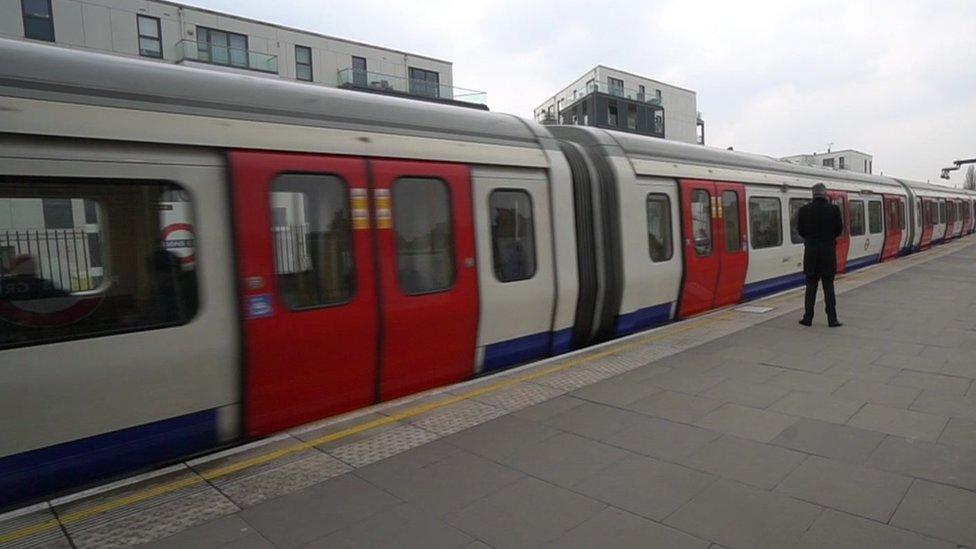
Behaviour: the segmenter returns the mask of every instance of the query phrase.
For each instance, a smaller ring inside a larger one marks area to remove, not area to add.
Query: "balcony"
[[[278,73],[278,60],[276,55],[223,46],[204,42],[199,42],[192,40],[183,40],[177,43],[178,63],[189,61],[276,74]]]
[[[572,99],[574,101],[591,93],[597,92],[628,99],[660,106],[662,101],[653,92],[649,93],[618,86],[611,86],[605,82],[590,81],[584,86],[572,91],[573,94]]]
[[[338,87],[349,88],[386,94],[403,95],[419,99],[442,102],[457,103],[463,106],[473,106],[478,108],[487,109],[487,101],[486,92],[445,85],[440,83],[426,80],[419,80],[349,68],[338,70]]]

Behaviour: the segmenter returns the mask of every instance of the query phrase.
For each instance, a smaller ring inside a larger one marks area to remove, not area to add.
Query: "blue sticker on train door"
[[[272,296],[269,294],[262,294],[260,295],[248,296],[246,304],[247,318],[252,319],[267,317],[274,315],[274,309],[272,303]]]

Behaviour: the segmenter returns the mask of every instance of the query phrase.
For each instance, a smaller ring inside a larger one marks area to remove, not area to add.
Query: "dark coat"
[[[801,207],[798,213],[797,230],[800,236],[804,238],[804,273],[808,276],[832,276],[836,274],[836,238],[842,234],[844,229],[842,215],[839,207],[829,202],[824,198],[815,198],[813,201]]]

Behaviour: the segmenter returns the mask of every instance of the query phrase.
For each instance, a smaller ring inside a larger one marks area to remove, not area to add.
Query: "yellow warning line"
[[[559,363],[453,396],[417,406],[306,441],[302,441],[194,476],[168,482],[80,510],[64,514],[57,519],[46,520],[0,535],[0,544],[12,542],[33,535],[77,522],[184,488],[219,478],[254,467],[269,463],[279,458],[313,448],[319,445],[346,438],[372,429],[404,420],[466,400],[504,389],[612,355],[628,351],[645,344],[666,339],[720,321],[732,319],[739,316],[728,309],[670,326],[661,331],[608,347],[600,351],[585,353]],[[779,296],[761,301],[767,304],[780,303],[792,297],[800,289],[792,289]],[[955,248],[942,247],[945,253],[920,256],[932,259],[946,255]],[[865,270],[843,276],[843,280],[853,280],[862,276]],[[914,260],[911,264],[922,262]]]

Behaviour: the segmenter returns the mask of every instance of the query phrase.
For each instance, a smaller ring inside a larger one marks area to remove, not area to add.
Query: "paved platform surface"
[[[812,329],[796,325],[802,296],[796,291],[749,304],[772,310],[731,309],[679,323],[586,352],[382,406],[144,476],[0,517],[0,545],[15,547],[109,547],[151,542],[147,547],[584,547],[759,548],[763,547],[940,548],[976,547],[976,247],[966,240],[847,276],[838,282],[843,329],[827,329],[820,309]]]

